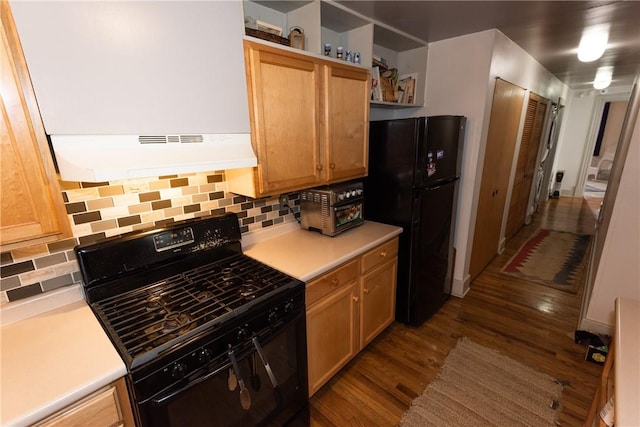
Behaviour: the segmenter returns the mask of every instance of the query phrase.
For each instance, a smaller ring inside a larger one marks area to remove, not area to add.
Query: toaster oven
[[[364,194],[362,181],[348,183],[301,191],[300,197],[301,226],[305,229],[320,232],[325,235],[334,236],[342,232],[362,224],[364,220],[363,216]]]

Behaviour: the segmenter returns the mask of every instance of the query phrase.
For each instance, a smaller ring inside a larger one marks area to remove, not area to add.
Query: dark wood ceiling
[[[640,1],[414,1],[384,1],[340,0],[338,2],[366,16],[387,24],[428,42],[437,41],[494,28],[499,30],[530,54],[541,64],[571,88],[577,90],[591,89],[597,68],[601,66],[613,66],[613,78],[611,86],[631,85],[640,71]],[[582,63],[577,58],[577,48],[584,28],[595,24],[609,24],[610,30],[608,46],[602,58],[590,63]]]

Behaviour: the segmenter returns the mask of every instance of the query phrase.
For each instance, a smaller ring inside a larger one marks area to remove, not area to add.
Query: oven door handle
[[[274,389],[278,387],[278,384],[276,379],[264,352],[258,341],[257,337],[254,336],[252,339],[253,344],[262,362],[269,377],[271,382]]]
[[[282,393],[272,370],[264,352],[256,336],[252,336],[252,342],[263,364],[271,382],[273,387],[277,405],[280,406],[282,405],[283,399]]]
[[[361,203],[364,201],[364,197],[358,196],[360,197],[356,197],[348,199],[338,202],[335,203],[331,206],[335,209],[356,204]]]

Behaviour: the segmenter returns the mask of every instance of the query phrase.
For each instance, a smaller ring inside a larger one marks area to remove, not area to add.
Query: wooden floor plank
[[[411,327],[395,322],[389,327],[310,399],[312,426],[324,427],[345,426],[392,426],[397,424],[415,397],[422,393],[429,383],[435,379],[448,354],[455,346],[459,338],[464,336],[560,380],[570,381],[563,389],[561,425],[576,426],[583,425],[602,367],[584,360],[585,347],[574,343],[573,334],[577,326],[584,284],[580,284],[578,292],[573,294],[502,274],[500,269],[537,228],[593,234],[595,221],[592,210],[583,198],[562,198],[547,201],[535,216],[533,223],[525,227],[507,243],[505,251],[494,259],[471,285],[471,289],[464,299],[451,297],[438,313],[419,327]]]

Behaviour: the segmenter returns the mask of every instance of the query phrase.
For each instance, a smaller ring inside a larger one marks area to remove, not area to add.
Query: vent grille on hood
[[[138,137],[138,141],[142,144],[149,144],[172,143],[204,143],[204,136],[200,134],[191,134],[189,135],[142,135]]]

